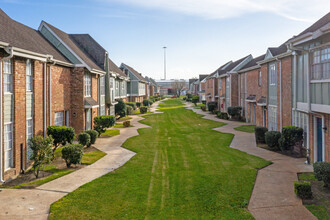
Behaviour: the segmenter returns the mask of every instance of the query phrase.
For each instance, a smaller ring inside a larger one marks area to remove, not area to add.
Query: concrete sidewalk
[[[137,129],[150,127],[137,122],[145,118],[133,115],[132,117],[131,124],[135,127],[120,128],[120,135],[109,138],[98,138],[96,144],[94,146],[107,154],[107,155],[91,165],[83,168],[72,173],[42,185],[34,189],[4,189],[0,190],[0,220],[5,219],[30,219],[32,220],[47,219],[48,217],[50,205],[74,190],[85,184],[110,172],[118,168],[126,163],[131,158],[136,154],[120,146],[129,138],[138,135]],[[160,102],[155,102],[152,109],[154,112]]]
[[[199,114],[204,115],[203,118],[216,121],[227,123],[227,125],[214,129],[215,130],[226,133],[231,133],[235,135],[231,144],[230,147],[243,151],[249,154],[257,156],[273,162],[273,164],[258,171],[256,182],[249,202],[248,209],[257,220],[303,220],[316,219],[316,217],[308,211],[302,203],[302,200],[295,195],[293,182],[297,180],[297,172],[312,172],[313,170],[312,166],[304,164],[305,158],[294,158],[260,148],[256,147],[255,136],[254,134],[233,130],[234,128],[245,124],[238,122],[223,120],[216,118],[215,115],[210,114],[199,109],[194,109],[191,104],[187,104],[188,108]]]

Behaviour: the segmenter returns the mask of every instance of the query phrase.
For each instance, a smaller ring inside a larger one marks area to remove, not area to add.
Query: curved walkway
[[[316,217],[307,210],[300,199],[295,195],[294,190],[293,182],[297,180],[297,172],[312,172],[313,170],[311,165],[304,165],[305,158],[294,158],[260,148],[256,147],[255,138],[254,134],[234,130],[234,128],[245,124],[238,122],[223,120],[216,118],[215,115],[210,114],[199,109],[194,109],[190,103],[186,106],[198,114],[204,115],[203,118],[216,121],[227,123],[227,125],[213,129],[220,132],[231,133],[235,135],[231,144],[230,147],[243,151],[249,154],[257,156],[273,162],[274,163],[258,171],[254,188],[249,202],[248,209],[257,220],[305,220],[316,219]]]
[[[48,218],[50,205],[74,190],[85,184],[110,172],[122,166],[135,155],[135,153],[126,149],[121,147],[122,145],[128,138],[139,135],[136,129],[150,127],[148,126],[137,122],[145,118],[133,115],[132,117],[131,124],[135,127],[120,128],[120,135],[109,138],[98,138],[94,147],[108,154],[91,165],[85,167],[67,175],[42,185],[34,189],[0,189],[0,220],[5,219],[29,219],[33,220],[46,219]],[[154,112],[160,102],[156,102],[150,111]]]

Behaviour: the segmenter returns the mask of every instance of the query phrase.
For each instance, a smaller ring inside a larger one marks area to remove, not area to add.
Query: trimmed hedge
[[[228,107],[228,113],[232,118],[236,119],[240,119],[242,107],[238,106],[230,106],[232,107]]]
[[[54,140],[54,145],[53,152],[55,152],[56,148],[60,146],[61,145],[65,145],[68,143],[72,144],[72,143],[75,138],[75,132],[74,128],[70,127],[56,125],[52,125],[47,127],[47,135],[52,137]]]
[[[210,102],[206,105],[208,106],[208,111],[212,112],[216,109],[217,105],[217,102]]]
[[[152,105],[153,103],[150,99],[147,99],[143,100],[143,106],[146,106],[147,107]]]
[[[71,144],[63,147],[62,152],[62,157],[65,161],[68,168],[72,165],[70,164],[80,164],[83,154],[83,146],[79,144]]]
[[[90,147],[93,143],[94,145],[98,136],[98,132],[95,130],[88,130],[84,132],[88,133],[90,136],[90,144],[86,146],[89,147]]]
[[[81,132],[78,136],[78,140],[79,144],[81,144],[83,146],[89,146],[91,141],[90,135],[88,133],[84,132],[82,134]]]
[[[124,121],[123,124],[124,127],[130,127],[130,121]]]
[[[199,101],[199,96],[195,96],[195,94],[192,99],[192,103],[196,104],[194,105],[196,106]]]
[[[298,142],[303,140],[303,129],[298,127],[292,126],[286,126],[282,128],[282,135],[280,141],[279,139],[279,144],[282,151],[288,150],[292,150],[294,145]]]
[[[136,102],[136,105],[139,109],[141,106],[141,102]]]
[[[133,107],[129,106],[127,106],[127,115],[132,115],[133,113]]]
[[[141,107],[140,108],[140,113],[143,114],[147,113],[147,109],[148,111],[147,107],[143,107],[145,106]]]
[[[330,183],[330,163],[328,162],[317,162],[313,164],[315,178],[316,177],[319,181],[323,181],[324,183],[324,187],[329,187]]]
[[[268,146],[272,149],[275,150],[279,150],[279,140],[281,136],[281,133],[277,131],[269,131],[265,133],[265,141]]]
[[[134,102],[127,102],[126,105],[131,106],[135,111],[137,108],[137,104]]]
[[[255,135],[257,143],[266,143],[265,140],[265,133],[268,132],[268,129],[265,127],[256,126],[255,129]]]
[[[121,117],[125,117],[126,115],[127,109],[126,105],[122,100],[118,100],[118,102],[115,106],[115,114],[120,116]]]
[[[296,195],[303,199],[310,199],[312,196],[311,183],[306,181],[298,182],[300,181],[295,181],[294,184],[294,191]]]
[[[225,112],[218,112],[217,115],[218,118],[228,120],[229,118],[228,114]]]
[[[107,115],[109,116],[99,116],[94,118],[94,130],[96,130],[99,134],[100,137],[101,133],[105,132],[106,128],[112,127],[115,123],[115,117],[111,115]]]

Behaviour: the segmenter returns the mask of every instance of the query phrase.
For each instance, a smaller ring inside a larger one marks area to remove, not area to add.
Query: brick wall
[[[230,84],[231,93],[230,102],[231,104],[229,105],[233,106],[237,106],[239,105],[238,98],[238,74],[231,74],[231,78],[230,80],[231,86]]]
[[[83,105],[84,107],[84,68],[74,68],[71,72],[71,112],[70,116],[71,120],[71,126],[74,127],[76,133],[78,134],[84,131],[85,119],[84,114],[85,116]]]
[[[282,66],[282,126],[290,126],[292,123],[292,88],[291,90],[292,84],[292,57],[290,56],[282,59],[281,58]],[[277,89],[278,97],[278,105],[279,107],[280,99],[279,101],[280,93],[280,84],[278,83],[278,91]],[[280,65],[278,62],[278,70],[280,69],[279,66]],[[278,115],[278,119],[280,120],[280,116],[281,115]],[[278,125],[280,125],[280,121],[279,121]],[[278,81],[279,81],[280,76],[279,78],[278,76]]]

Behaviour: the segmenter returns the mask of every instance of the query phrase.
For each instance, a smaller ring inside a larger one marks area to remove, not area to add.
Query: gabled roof
[[[36,30],[22,24],[10,18],[5,12],[0,9],[0,41],[7,43],[11,46],[26,50],[37,53],[45,55],[52,55],[54,59],[65,62],[70,63],[58,50],[54,47]]]
[[[312,25],[296,36],[294,37],[298,37],[305,34],[310,32],[314,32],[322,27],[327,24],[330,23],[330,12],[328,13],[321,18]]]
[[[252,59],[252,56],[250,55],[248,55],[240,59],[235,61],[236,62],[232,62],[224,68],[222,68],[219,72],[218,70],[218,74],[219,76],[225,74],[234,70],[244,61],[248,58],[251,57]]]
[[[224,70],[231,64],[232,64],[232,61],[230,61],[226,63],[221,66],[215,71],[213,73],[209,74],[209,77],[212,77],[218,73],[220,74],[220,72]]]
[[[123,63],[122,62],[121,67],[123,66],[125,67],[139,79],[140,81],[147,82],[145,78],[133,68],[129,66],[126,64]]]
[[[251,67],[258,66],[260,66],[256,63],[262,60],[264,60],[265,56],[265,54],[262,55],[257,57],[253,59],[242,68],[241,70],[247,69]]]
[[[75,41],[72,36],[53,26],[44,21],[43,20],[39,28],[40,30],[42,26],[48,27],[51,31],[73,51],[84,63],[93,70],[94,69],[100,71],[105,71],[97,65],[83,50],[83,49],[79,47],[79,46]]]
[[[109,68],[108,66],[109,72],[117,73],[119,76],[127,78],[125,77],[128,77],[110,58],[108,58],[109,64]]]
[[[269,47],[268,49],[271,53],[273,57],[274,57],[280,54],[287,52],[288,48],[287,50],[286,42],[282,44],[278,47]]]
[[[145,79],[154,86],[160,86],[154,81],[155,80],[151,78],[147,76],[146,75]]]
[[[199,81],[201,81],[207,77],[209,75],[207,74],[200,74],[199,77]]]

